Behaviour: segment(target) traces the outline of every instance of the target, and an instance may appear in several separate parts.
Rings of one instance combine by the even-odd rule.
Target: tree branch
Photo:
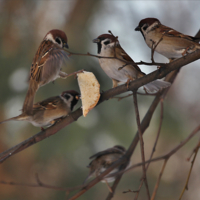
[[[141,130],[140,119],[138,107],[137,100],[137,96],[136,91],[133,91],[133,98],[135,110],[136,115],[136,119],[138,130],[139,135],[140,145],[141,152],[142,162],[145,163],[145,158],[144,147],[143,134]],[[145,185],[148,199],[150,200],[150,194],[147,180],[146,173],[146,169],[145,164],[142,166],[143,172],[142,184],[144,181],[145,183]]]
[[[149,125],[153,114],[157,106],[160,101],[161,96],[165,96],[168,91],[168,88],[163,91],[157,94],[149,109],[146,114],[142,121],[141,126],[141,130],[143,134],[146,129],[147,129]],[[133,153],[136,147],[139,140],[139,137],[138,132],[137,132],[126,154],[127,157],[130,157]],[[179,69],[177,70],[172,72],[167,76],[165,80],[172,83],[175,79],[179,71]],[[113,184],[112,189],[112,191],[116,191],[115,190],[122,176],[122,174],[120,174]],[[108,200],[112,199],[114,192],[113,193],[109,193],[109,194],[106,200]]]
[[[80,108],[53,126],[31,137],[19,144],[5,151],[0,154],[0,163],[4,162],[8,158],[15,154],[44,139],[56,133],[63,128],[77,120],[82,114],[81,108]],[[163,66],[166,66],[159,70],[157,70],[141,78],[131,82],[129,86],[129,90],[136,90],[140,87],[158,78],[162,78],[168,74],[167,81],[174,80],[178,72],[178,70],[174,72],[170,73],[172,71],[177,69],[200,58],[200,50],[198,50],[193,53],[189,54],[182,58],[176,60]],[[92,181],[85,187],[80,191],[82,194],[101,180],[102,178],[116,167],[124,163],[127,164],[139,140],[138,133],[137,133],[130,146],[125,156],[121,159],[115,163],[108,169],[98,177]],[[157,94],[153,102],[143,120],[141,124],[141,130],[143,134],[149,124],[155,109],[160,101],[160,97],[165,95],[168,89]],[[102,94],[98,104],[99,104],[110,98],[127,91],[127,88],[124,84],[115,88],[111,89],[107,91]],[[120,175],[113,184],[112,189],[114,193],[116,187],[122,175]],[[111,199],[114,194],[110,194],[106,199]]]

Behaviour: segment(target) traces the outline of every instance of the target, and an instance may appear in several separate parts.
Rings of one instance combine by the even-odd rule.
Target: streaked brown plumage
[[[91,177],[94,176],[98,176],[102,173],[108,168],[116,161],[120,159],[126,152],[126,150],[123,146],[117,145],[113,147],[97,153],[90,157],[90,159],[94,159],[89,163],[88,167],[90,170],[89,174],[85,180],[84,183]],[[103,182],[111,182],[115,180],[115,177],[104,177],[102,181]],[[113,173],[118,172],[121,165],[120,165],[109,173],[109,175]]]
[[[73,90],[69,90],[68,91],[64,91],[61,95],[57,96],[51,97],[40,102],[35,103],[33,106],[32,110],[32,114],[28,115],[22,111],[22,112],[23,113],[18,116],[0,122],[0,124],[10,121],[14,120],[19,121],[27,121],[33,124],[34,126],[39,127],[48,126],[52,125],[58,120],[66,116],[71,113],[74,107],[77,103],[79,98],[79,93]]]
[[[29,81],[29,86],[27,94],[25,98],[25,99],[22,110],[23,112],[29,115],[32,113],[32,108],[36,91],[42,86],[54,80],[59,77],[64,78],[67,74],[61,71],[61,66],[63,62],[64,58],[67,58],[67,53],[62,49],[64,48],[68,48],[67,40],[67,36],[66,35],[63,31],[54,29],[48,32],[41,43],[37,51],[33,60],[30,72]]]
[[[122,60],[115,59],[99,58],[99,62],[101,67],[108,76],[112,79],[113,83],[113,87],[116,87],[118,84],[127,83],[127,81],[132,81],[142,77],[146,74],[142,72],[138,66],[130,64],[127,64],[127,62],[134,62],[131,58],[123,49],[120,45],[120,44],[117,38],[110,34],[102,34],[92,41],[95,43],[97,43],[98,53],[100,56],[105,57],[115,57],[120,59]],[[154,81],[149,83],[145,85],[144,86],[147,92],[151,92],[150,93],[159,91],[159,90],[170,86],[171,84],[167,82],[160,80],[156,80]],[[120,70],[118,70],[122,67],[124,67]]]
[[[159,20],[155,18],[145,18],[140,21],[138,26],[134,29],[141,32],[148,47],[152,48],[152,42],[153,44],[154,42],[153,47],[157,46],[155,49],[155,51],[168,58],[170,61],[181,57],[188,53],[191,53],[195,51],[200,48],[199,42],[200,38],[196,38],[188,35],[185,35],[171,28],[161,24]]]

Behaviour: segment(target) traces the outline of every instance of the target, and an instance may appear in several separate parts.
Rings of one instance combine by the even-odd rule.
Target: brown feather
[[[116,51],[117,55],[121,55],[122,59],[123,59],[129,62],[133,62],[134,64],[134,61],[132,59],[124,50],[120,45],[119,43],[116,47]],[[140,68],[136,65],[132,66],[135,68],[140,72],[141,72]]]
[[[38,85],[36,81],[32,80],[31,80],[29,84],[28,92],[27,92],[23,105],[22,112],[28,115],[31,115],[32,113],[32,109],[34,100],[35,94],[38,89]]]

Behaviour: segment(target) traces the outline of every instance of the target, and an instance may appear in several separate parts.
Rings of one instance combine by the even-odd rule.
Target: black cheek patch
[[[61,44],[61,42],[59,38],[58,39],[57,37],[55,41],[59,44]]]
[[[74,97],[71,103],[71,112],[76,104],[77,104],[78,100],[75,98]]]
[[[102,53],[101,52],[102,45],[99,41],[99,43],[97,43],[98,49],[98,54]]]

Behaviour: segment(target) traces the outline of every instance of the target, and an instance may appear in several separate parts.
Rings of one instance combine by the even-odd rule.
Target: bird
[[[186,35],[175,30],[162,24],[161,23],[157,18],[145,18],[140,21],[138,26],[135,29],[135,31],[139,31],[141,32],[148,47],[152,49],[153,47],[155,51],[169,59],[170,62],[187,54],[195,51],[200,48],[199,42],[200,38],[196,38],[188,35]]]
[[[33,110],[32,114],[28,115],[22,111],[22,113],[18,116],[10,118],[6,120],[0,122],[0,124],[10,121],[25,121],[29,122],[34,126],[39,127],[43,130],[44,125],[45,126],[49,126],[53,125],[58,121],[71,113],[74,107],[77,103],[79,99],[80,95],[77,91],[72,90],[68,90],[63,92],[58,96],[54,96],[34,104],[32,110]]]
[[[91,156],[89,159],[93,159],[89,164],[87,167],[89,168],[89,174],[86,178],[84,182],[84,184],[85,184],[87,180],[93,176],[98,176],[110,167],[113,163],[121,158],[126,153],[126,149],[122,146],[120,145],[116,145],[111,148],[109,148],[103,151],[101,151]],[[108,184],[109,182],[113,182],[116,178],[116,176],[112,176],[110,177],[104,177],[102,180],[102,182],[106,183],[110,191],[112,192],[110,187]],[[107,176],[120,171],[120,169],[121,165],[119,165],[108,174],[105,176]]]
[[[99,62],[101,67],[106,74],[111,78],[113,83],[113,87],[115,87],[119,85],[117,84],[129,83],[129,81],[135,80],[142,77],[146,75],[146,74],[142,72],[138,66],[134,64],[134,62],[131,58],[123,49],[120,45],[118,38],[111,34],[102,34],[92,41],[97,44],[97,52],[99,56],[104,57],[116,57],[116,59],[103,58],[99,58]],[[144,85],[144,88],[147,93],[157,92],[162,89],[170,86],[171,84],[168,82],[160,80],[156,80]]]
[[[48,83],[53,81],[58,77],[62,78],[66,78],[67,76],[66,72],[61,71],[61,67],[63,62],[65,58],[68,58],[68,53],[64,51],[65,48],[69,48],[67,42],[67,38],[66,34],[62,31],[57,29],[53,29],[47,33],[39,46],[32,63],[30,71],[29,80],[29,85],[28,89],[23,105],[22,112],[28,114],[26,115],[30,115],[32,112],[32,108],[35,94],[39,87],[43,86]]]

